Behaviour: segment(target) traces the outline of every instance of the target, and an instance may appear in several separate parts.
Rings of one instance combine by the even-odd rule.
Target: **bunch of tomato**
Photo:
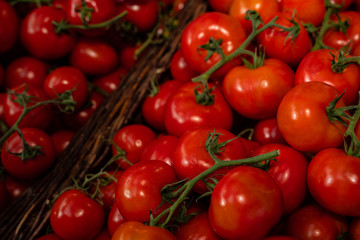
[[[112,145],[112,156],[98,173],[89,173],[82,183],[64,190],[53,200],[49,224],[51,232],[37,239],[111,239],[116,240],[139,239],[226,239],[263,240],[332,239],[360,239],[360,128],[358,122],[360,115],[360,2],[356,0],[207,0],[211,10],[191,21],[181,34],[181,44],[171,60],[169,74],[172,78],[153,85],[150,94],[142,101],[141,110],[142,123],[132,123],[120,128],[109,141]],[[142,45],[131,48],[120,46],[130,34],[126,29],[134,29],[141,34],[152,30],[159,18],[159,5],[169,6],[176,12],[185,2],[141,0],[134,1],[54,0],[51,5],[15,10],[8,2],[0,1],[15,24],[3,26],[9,28],[6,35],[0,34],[1,52],[5,56],[17,55],[12,51],[26,51],[30,56],[17,58],[5,64],[2,83],[8,90],[4,95],[1,119],[12,132],[4,131],[1,159],[4,169],[15,178],[29,180],[37,178],[51,167],[57,155],[61,153],[76,129],[81,127],[105,96],[103,92],[112,93],[124,75],[135,63]],[[149,4],[155,11],[141,12],[141,6]],[[24,68],[35,68],[31,74],[24,74]],[[18,40],[24,49],[13,49]],[[74,130],[64,137],[64,128]],[[53,122],[63,127],[55,131]],[[128,36],[120,36],[118,28]],[[22,13],[23,18],[20,24],[18,18]],[[49,64],[53,66],[49,74]]]

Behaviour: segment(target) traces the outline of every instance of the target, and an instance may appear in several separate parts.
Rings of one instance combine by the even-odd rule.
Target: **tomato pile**
[[[120,128],[109,141],[113,150],[107,162],[97,173],[88,173],[83,180],[60,192],[52,201],[48,230],[38,240],[107,239],[117,240],[138,239],[205,239],[284,240],[307,239],[360,239],[360,122],[360,0],[207,0],[210,10],[190,22],[181,34],[180,46],[169,62],[168,79],[152,84],[151,92],[140,104],[141,123],[131,123]],[[0,181],[0,209],[4,209],[10,200],[25,189],[31,181],[40,177],[51,168],[76,132],[81,128],[108,94],[112,93],[133,66],[155,34],[165,41],[176,21],[163,15],[162,9],[178,12],[187,1],[158,0],[47,0],[41,5],[0,0],[0,7],[5,14],[0,15],[0,29],[0,78],[4,91],[0,96],[0,118],[2,122],[1,163],[5,173],[4,181]]]

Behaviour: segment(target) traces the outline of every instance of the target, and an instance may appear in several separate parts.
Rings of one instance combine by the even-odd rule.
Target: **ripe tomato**
[[[197,76],[197,73],[192,70],[189,65],[185,60],[182,54],[181,50],[178,50],[173,56],[170,63],[170,69],[172,77],[175,79],[186,82],[191,81],[191,79]]]
[[[266,236],[270,230],[281,218],[283,211],[283,206],[281,192],[278,186],[268,173],[260,169],[248,166],[241,166],[232,170],[225,175],[214,188],[211,198],[209,210],[209,221],[215,232],[221,237],[225,239],[245,239],[250,240],[261,239]]]
[[[295,11],[296,17],[301,21],[305,23],[310,23],[316,26],[320,25],[322,23],[325,13],[326,9],[325,8],[325,1],[321,0],[310,0],[312,1],[304,0],[281,0],[281,7],[283,11],[287,11],[293,13],[291,12]]]
[[[1,161],[5,169],[13,176],[20,179],[34,179],[42,175],[51,168],[55,160],[55,156],[54,149],[50,136],[46,133],[39,129],[33,128],[22,128],[21,131],[27,144],[32,147],[35,146],[40,146],[41,154],[38,155],[30,159],[23,161],[20,157],[13,154],[14,153],[21,153],[24,149],[23,141],[20,137],[16,131],[6,140],[2,147],[1,156]]]
[[[129,222],[124,223],[117,228],[112,238],[112,240],[176,240],[176,239],[172,233],[167,230],[163,228],[152,226],[147,226],[140,222],[131,221],[127,221]]]
[[[56,8],[47,6],[43,6],[35,9],[26,16],[22,23],[20,32],[21,40],[26,49],[34,56],[39,58],[46,59],[57,59],[63,57],[69,53],[70,53],[74,46],[75,42],[75,38],[69,34],[63,33],[57,34],[55,31],[55,27],[52,22],[54,21],[59,22],[66,18],[65,13],[63,10]]]
[[[318,203],[325,208],[337,214],[348,216],[360,216],[360,194],[358,190],[360,183],[359,179],[360,177],[360,160],[356,157],[350,156],[340,149],[330,148],[322,151],[315,155],[315,156],[311,161],[309,166],[307,180],[309,189],[311,194]]]
[[[181,50],[185,60],[193,70],[199,73],[203,73],[220,60],[221,56],[215,52],[206,62],[205,59],[209,51],[198,47],[209,42],[210,36],[217,40],[222,39],[222,43],[220,44],[226,56],[238,48],[242,44],[246,37],[245,29],[231,16],[217,12],[207,12],[190,22],[184,30],[181,37]],[[223,77],[234,65],[238,65],[240,62],[240,58],[236,58],[223,66],[213,74],[213,77]]]
[[[108,216],[107,223],[107,229],[110,235],[112,236],[115,232],[118,227],[122,224],[126,222],[122,215],[121,214],[116,204],[117,203],[114,203]]]
[[[300,84],[305,82],[318,81],[326,83],[333,86],[341,93],[345,92],[344,96],[342,97],[346,104],[349,105],[357,104],[358,94],[359,89],[360,91],[360,83],[358,80],[360,77],[360,67],[355,64],[349,64],[343,72],[335,72],[332,68],[332,63],[333,57],[331,54],[337,55],[340,52],[333,50],[335,51],[330,51],[327,49],[320,49],[312,52],[308,54],[303,58],[298,67],[295,76],[295,85]]]
[[[124,150],[125,158],[132,163],[135,163],[139,161],[144,150],[148,144],[156,138],[155,133],[148,127],[144,125],[140,124],[133,124],[120,128],[115,134],[113,138],[114,144],[118,146],[123,152]],[[131,166],[122,158],[118,158],[117,163],[120,168],[125,169]],[[113,144],[112,150],[113,156],[118,154],[116,147]]]
[[[277,124],[277,119],[275,118],[271,118],[269,119],[265,119],[258,122],[256,124],[254,128],[253,138],[254,140],[262,145],[265,144],[274,143],[287,144],[285,140],[281,134],[279,128]]]
[[[105,185],[100,185],[98,190],[101,192],[98,195],[99,200],[101,200],[103,207],[107,210],[111,209],[113,207],[115,200],[115,195],[117,182],[105,175],[102,180],[107,182],[107,184]],[[108,174],[117,180],[119,179],[122,174],[122,171],[121,171],[115,170],[117,171],[108,171]],[[101,181],[100,178],[99,181]]]
[[[106,229],[103,229],[100,233],[100,234],[95,237],[94,240],[111,240],[111,236],[110,235]]]
[[[102,229],[105,221],[105,216],[103,207],[99,203],[92,199],[83,191],[75,189],[70,189],[61,194],[56,200],[52,207],[50,215],[50,224],[55,233],[64,239],[69,240],[80,240],[78,239],[90,240],[97,236]]]
[[[213,10],[220,12],[227,13],[228,13],[229,10],[231,5],[234,0],[208,0],[208,2]]]
[[[19,19],[15,11],[8,1],[2,0],[0,2],[0,10],[1,8],[0,17],[0,53],[5,52],[11,49],[14,45],[16,41],[18,36],[19,26]]]
[[[19,179],[15,178],[9,174],[5,174],[4,179],[4,183],[7,191],[10,195],[10,201],[12,201],[19,197],[22,194],[33,184],[33,181],[28,179],[24,180]]]
[[[326,108],[330,102],[341,94],[332,86],[321,82],[309,82],[300,84],[291,89],[284,97],[279,106],[277,114],[277,120],[280,132],[288,144],[300,151],[316,153],[326,148],[340,146],[343,142],[343,133],[345,132],[345,128],[341,124],[335,123],[331,123],[326,113]],[[340,99],[335,107],[341,107],[345,106],[344,100]]]
[[[119,55],[119,59],[120,65],[129,70],[134,66],[139,58],[141,58],[141,54],[136,59],[135,54],[136,50],[140,48],[142,46],[140,45],[127,45],[120,50]]]
[[[215,89],[211,92],[214,96],[214,103],[206,106],[199,104],[196,100],[194,92],[198,84],[193,82],[189,82],[181,86],[169,99],[165,109],[165,126],[168,133],[176,136],[180,136],[185,132],[190,129],[201,126],[205,127],[222,128],[229,130],[232,126],[233,120],[233,114],[231,109],[219,89],[215,87]],[[214,86],[210,84],[209,88]],[[200,89],[202,91],[201,86]]]
[[[174,171],[171,166],[162,161],[154,160],[152,161],[142,161],[135,164],[124,171],[117,183],[117,187],[115,195],[115,201],[120,212],[126,221],[150,222],[150,213],[155,217],[170,205],[166,202],[160,206],[162,202],[161,189],[168,184],[178,182]]]
[[[71,140],[75,134],[75,132],[70,130],[60,130],[51,134],[51,137],[53,144],[56,156],[60,156],[60,155],[66,148],[69,144]]]
[[[106,92],[110,94],[111,93],[117,89],[121,82],[125,77],[127,74],[127,70],[121,66],[114,71],[109,74],[97,78],[93,81],[92,82],[93,84]]]
[[[283,97],[292,87],[294,83],[294,74],[290,67],[280,60],[274,59],[266,59],[263,66],[253,69],[251,69],[245,66],[239,66],[235,67],[228,72],[223,80],[222,87],[225,98],[234,109],[241,115],[253,119],[264,119],[274,117],[276,116],[278,106]]]

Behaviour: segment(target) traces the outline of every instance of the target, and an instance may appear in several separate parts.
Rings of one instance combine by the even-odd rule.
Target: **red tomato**
[[[221,237],[225,239],[245,239],[250,240],[264,238],[270,230],[281,218],[283,211],[283,206],[281,192],[276,183],[268,173],[260,169],[248,166],[240,166],[227,173],[219,182],[215,187],[211,197],[209,212],[209,221],[215,232]]]
[[[4,178],[4,183],[7,191],[10,195],[10,201],[12,201],[14,200],[22,194],[32,185],[33,181],[30,180],[30,182],[28,179],[24,180],[17,179],[12,176],[8,174],[6,174]]]
[[[124,67],[129,70],[135,65],[137,61],[141,56],[141,54],[136,59],[135,54],[136,50],[140,48],[142,46],[140,45],[130,45],[123,47],[120,51],[119,56],[120,66]]]
[[[325,208],[337,214],[348,216],[360,216],[360,194],[358,190],[360,183],[360,160],[356,157],[350,156],[340,149],[330,148],[322,151],[315,155],[315,156],[311,161],[309,166],[307,180],[309,189],[311,194],[318,203]]]
[[[27,144],[32,147],[35,146],[40,146],[41,154],[38,155],[30,159],[23,161],[20,157],[13,154],[14,153],[21,153],[24,149],[23,141],[20,137],[16,131],[6,140],[5,144],[3,144],[1,154],[1,161],[5,169],[13,176],[20,179],[34,179],[42,175],[51,168],[55,160],[55,156],[54,149],[50,136],[41,130],[34,128],[22,128],[21,131]]]
[[[214,161],[206,149],[205,146],[206,141],[210,133],[214,131],[220,134],[219,139],[219,143],[233,139],[235,139],[227,144],[221,149],[224,151],[215,154],[220,160],[227,161],[242,159],[247,157],[247,153],[243,145],[242,141],[229,131],[224,129],[211,127],[200,127],[188,131],[181,136],[174,153],[173,167],[179,179],[192,179],[215,164]],[[214,178],[219,179],[230,170],[234,167],[225,167],[227,168],[222,168],[207,176],[207,178]],[[202,181],[196,183],[193,189],[195,192],[204,193],[208,191],[206,184]],[[211,183],[212,181],[204,178]]]
[[[340,146],[343,142],[343,133],[345,132],[345,128],[341,124],[335,123],[331,123],[326,113],[326,108],[330,102],[341,94],[333,87],[327,84],[320,82],[308,82],[296,86],[289,91],[284,97],[278,108],[277,119],[280,132],[289,145],[300,151],[316,153],[326,148]],[[344,100],[340,99],[335,107],[341,107],[345,106]]]
[[[98,190],[100,191],[98,197],[101,201],[104,208],[107,210],[112,208],[114,204],[115,200],[115,195],[117,182],[105,175],[103,179],[103,181],[107,181],[109,183],[105,185],[100,185]],[[116,179],[118,180],[120,177],[122,173],[122,171],[108,171],[108,173]]]
[[[111,240],[111,236],[110,235],[106,229],[103,229],[100,233],[96,238],[93,239],[95,240]]]
[[[275,118],[271,118],[269,119],[265,119],[260,121],[255,125],[254,129],[253,138],[254,140],[262,145],[265,144],[274,143],[287,144],[285,140],[281,134],[279,128],[277,124],[277,119]]]
[[[71,140],[75,134],[75,132],[70,130],[61,130],[51,134],[51,138],[53,143],[56,156],[60,156],[61,154],[66,148],[69,144]]]
[[[317,50],[310,53],[305,56],[299,65],[295,77],[295,84],[300,84],[306,82],[317,81],[326,83],[333,86],[341,93],[345,92],[344,96],[342,97],[346,104],[349,105],[357,104],[358,94],[359,89],[360,91],[360,83],[358,80],[360,77],[360,67],[355,64],[349,64],[343,72],[335,72],[332,68],[332,63],[333,57],[330,53],[336,55],[340,52],[333,50],[335,51],[330,51],[326,49],[320,49],[322,50]]]
[[[257,36],[257,42],[265,48],[265,52],[267,57],[280,59],[286,63],[290,66],[294,68],[296,67],[304,56],[311,51],[312,47],[312,42],[306,30],[299,20],[295,19],[295,21],[300,25],[300,29],[296,38],[293,37],[287,38],[288,32],[282,30],[278,28],[269,28],[264,31]],[[291,14],[279,12],[277,15],[278,19],[276,23],[285,27],[291,27],[295,25],[290,22]]]
[[[207,212],[202,212],[191,219],[191,220],[184,224],[180,225],[178,229],[176,230],[175,235],[177,240],[188,240],[192,239],[194,240],[198,239],[198,240],[202,239],[211,240],[221,240],[221,239],[212,229],[212,228],[209,223],[208,216]]]
[[[8,92],[4,105],[4,110],[5,120],[8,126],[13,126],[19,118],[22,113],[23,113],[24,109],[21,105],[13,100],[19,100],[22,98],[15,95],[17,93],[25,93],[26,90],[26,96],[30,96],[30,102],[25,104],[29,107],[39,102],[47,100],[44,93],[41,89],[31,86],[21,85],[11,89],[15,93]],[[37,128],[44,129],[50,124],[53,116],[53,111],[50,105],[46,104],[37,107],[30,111],[21,121],[19,125],[21,127],[33,127]]]
[[[276,150],[280,150],[280,156],[276,157],[276,161],[271,161],[269,168],[267,172],[271,175],[276,182],[280,188],[282,194],[284,206],[284,213],[288,214],[298,208],[303,202],[305,198],[307,191],[307,178],[306,180],[308,166],[308,162],[304,155],[292,148],[281,144],[267,144],[262,146],[255,150],[254,155],[259,155],[267,153]]]
[[[52,7],[47,6],[43,6],[35,9],[26,16],[21,25],[21,29],[20,33],[22,42],[25,47],[33,56],[44,59],[57,59],[63,57],[69,53],[70,53],[74,46],[75,42],[75,38],[69,34],[63,33],[57,34],[55,31],[55,27],[52,22],[54,21],[59,22],[66,18],[65,13],[60,9]]]
[[[148,95],[145,99],[142,105],[142,115],[147,123],[152,127],[156,129],[161,131],[165,130],[165,111],[166,105],[169,99],[183,84],[183,82],[179,80],[168,80],[158,86],[158,92],[154,96]]]
[[[229,10],[231,5],[234,0],[207,0],[210,5],[212,9],[218,12],[228,13]]]
[[[80,190],[74,189],[70,189],[61,194],[56,200],[51,210],[50,219],[50,224],[55,233],[65,240],[77,240],[81,239],[86,240],[91,240],[99,234],[103,227],[105,220],[104,208],[97,202],[89,197],[87,194]]]
[[[296,17],[302,22],[306,23],[310,23],[316,26],[320,25],[322,23],[325,13],[326,9],[325,8],[325,1],[321,0],[310,0],[312,1],[304,0],[281,0],[281,8],[285,11],[291,12],[295,11]]]
[[[118,208],[116,204],[113,204],[113,205],[110,212],[108,216],[107,223],[107,229],[110,235],[112,236],[115,232],[118,227],[122,224],[126,222],[118,209]]]
[[[135,164],[124,171],[117,183],[115,199],[117,206],[124,219],[128,221],[132,221],[149,222],[150,218],[150,211],[154,217],[155,217],[169,206],[169,203],[165,203],[160,206],[162,202],[161,189],[168,184],[178,182],[174,171],[171,166],[162,161],[154,160],[152,161],[142,161]]]
[[[62,238],[61,238],[57,235],[53,233],[48,233],[50,234],[47,234],[35,239],[36,240],[62,240]]]
[[[48,73],[48,66],[44,62],[33,57],[21,57],[16,59],[9,64],[6,69],[5,86],[7,88],[12,88],[25,83],[29,85],[32,85],[36,87],[41,88],[46,77]]]
[[[246,20],[245,17],[247,11],[250,10],[254,10],[259,13],[261,18],[264,22],[268,22],[269,20],[273,19],[279,10],[279,5],[277,1],[278,0],[234,0],[231,5],[230,9],[229,10],[229,15],[237,19],[237,21],[241,23],[241,24],[248,34],[252,32],[252,25],[251,21]]]
[[[108,74],[115,69],[118,63],[118,57],[115,49],[110,45],[103,40],[85,39],[80,39],[76,44],[70,56],[70,63],[74,66],[81,70],[84,74],[89,75],[101,75]]]
[[[119,67],[114,71],[109,74],[99,77],[92,82],[93,84],[106,92],[110,94],[111,93],[117,89],[121,82],[125,77],[126,76],[128,71],[124,68],[123,67]]]
[[[1,8],[0,17],[0,53],[5,52],[11,49],[14,45],[17,39],[19,31],[19,20],[17,15],[15,11],[8,1],[2,0],[0,2],[0,10]]]
[[[74,67],[70,66],[61,66],[52,71],[46,78],[44,82],[43,87],[44,91],[48,98],[52,99],[53,98],[57,98],[58,95],[68,90],[73,90],[72,93],[73,100],[77,103],[76,104],[75,108],[78,109],[86,102],[88,95],[88,84],[85,75],[78,69]]]
[[[7,93],[0,93],[0,120],[4,122],[5,122],[5,115],[4,108],[7,97]]]
[[[286,233],[297,238],[305,240],[316,239],[335,239],[341,234],[346,232],[348,228],[346,218],[332,213],[324,209],[317,205],[313,204],[314,205],[306,205],[302,207],[290,215],[286,223]]]
[[[353,0],[328,0],[333,4],[341,5],[343,4],[342,8],[340,9],[344,10],[348,9],[353,2]]]
[[[266,59],[263,66],[253,69],[243,66],[235,67],[228,72],[223,81],[222,86],[223,92],[226,99],[235,111],[236,111],[241,115],[251,119],[264,119],[274,117],[276,116],[277,109],[283,97],[294,85],[294,74],[290,67],[280,60],[274,59]]]
[[[182,54],[181,50],[178,50],[172,57],[170,64],[170,69],[172,77],[175,79],[186,82],[191,81],[191,79],[197,76],[198,74],[191,69],[189,65],[185,60]]]
[[[184,30],[181,37],[181,50],[185,60],[193,70],[199,73],[203,73],[215,64],[220,61],[221,56],[215,52],[206,62],[205,59],[209,51],[204,49],[199,49],[199,46],[209,43],[210,36],[217,40],[222,39],[221,46],[226,56],[227,55],[234,51],[243,43],[246,38],[246,34],[240,23],[237,22],[234,18],[222,13],[216,12],[207,12],[190,22]],[[240,58],[236,58],[223,66],[213,74],[213,77],[223,77],[234,65],[238,65],[240,62]]]
[[[168,133],[176,136],[180,136],[188,130],[197,127],[204,127],[223,128],[228,130],[232,127],[233,119],[233,114],[231,109],[223,96],[221,91],[216,87],[211,93],[214,95],[214,103],[206,106],[199,104],[196,100],[194,92],[199,83],[188,82],[181,86],[176,93],[173,94],[168,101],[165,110],[165,126]],[[211,84],[209,88],[214,87]],[[202,90],[202,86],[199,90]]]
[[[130,221],[119,226],[115,232],[112,238],[112,240],[176,240],[176,239],[172,233],[167,230],[163,228],[152,226],[147,226],[140,222]]]

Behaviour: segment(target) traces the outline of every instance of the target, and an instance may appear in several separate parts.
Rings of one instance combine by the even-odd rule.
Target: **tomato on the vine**
[[[269,119],[265,119],[258,122],[256,124],[254,127],[253,138],[253,140],[259,143],[259,144],[278,143],[283,144],[287,144],[281,133],[277,124],[277,119],[275,118],[271,118]]]

